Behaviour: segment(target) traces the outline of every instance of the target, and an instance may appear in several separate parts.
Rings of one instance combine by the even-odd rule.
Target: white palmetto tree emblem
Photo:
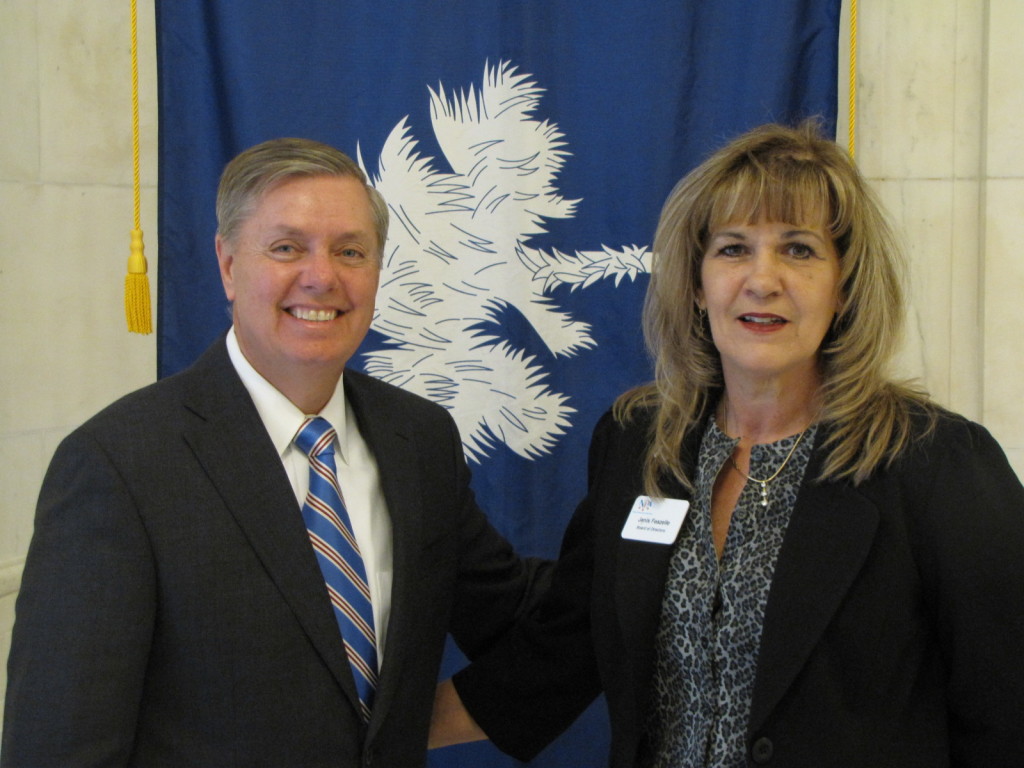
[[[529,459],[547,453],[569,425],[573,412],[568,395],[550,389],[542,361],[514,347],[499,334],[479,330],[482,322],[494,322],[509,305],[522,313],[554,356],[574,356],[596,345],[589,324],[560,310],[549,294],[559,284],[580,290],[605,277],[620,281],[650,271],[650,252],[643,246],[565,252],[532,248],[530,239],[545,232],[544,220],[573,218],[579,201],[562,198],[554,184],[569,152],[557,125],[534,117],[543,89],[508,63],[484,67],[483,86],[458,93],[429,89],[433,131],[451,172],[437,170],[433,158],[420,155],[406,118],[393,128],[381,152],[373,184],[387,199],[392,216],[373,328],[388,338],[387,346],[363,356],[368,373],[432,399],[450,409],[459,428],[468,458],[479,461],[499,442]]]

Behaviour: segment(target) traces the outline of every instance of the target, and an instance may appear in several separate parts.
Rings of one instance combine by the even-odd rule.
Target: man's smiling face
[[[217,238],[217,255],[225,294],[233,303],[233,321],[240,348],[252,366],[273,385],[286,392],[285,382],[296,376],[339,375],[366,335],[371,323],[379,278],[381,245],[377,241],[369,195],[357,178],[324,175],[289,178],[269,188],[230,241]]]

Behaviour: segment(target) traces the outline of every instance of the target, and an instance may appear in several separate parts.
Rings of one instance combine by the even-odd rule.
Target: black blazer
[[[377,460],[393,527],[394,561],[391,615],[378,691],[368,728],[361,723],[349,665],[291,486],[248,393],[231,364],[222,338],[189,370],[125,397],[73,432],[59,447],[45,478],[18,602],[10,659],[2,754],[2,766],[91,765],[198,766],[422,766],[430,713],[445,636],[449,629],[467,654],[477,654],[509,625],[529,587],[530,574],[475,505],[457,430],[445,409],[364,375],[346,371],[345,388],[363,435]]]
[[[785,536],[768,598],[746,742],[748,765],[865,768],[914,768],[1024,766],[1024,490],[996,442],[978,425],[943,412],[933,434],[910,449],[899,463],[855,487],[849,482],[814,482],[822,463],[821,430]],[[623,429],[606,415],[597,427],[591,448],[589,492],[567,529],[552,589],[539,608],[493,651],[456,676],[456,687],[471,713],[500,749],[527,760],[563,729],[600,690],[606,694],[612,732],[610,766],[636,765],[653,670],[654,644],[672,547],[621,539],[622,526],[641,487],[642,462],[647,443],[648,416]],[[683,456],[693,469],[700,429],[687,440]],[[668,496],[689,497],[678,486]]]

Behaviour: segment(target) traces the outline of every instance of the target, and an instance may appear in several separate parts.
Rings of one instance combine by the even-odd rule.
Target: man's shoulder
[[[216,342],[203,356],[188,368],[123,395],[102,409],[82,424],[77,431],[100,432],[131,430],[140,433],[174,419],[187,408],[188,402],[210,397],[214,391],[228,382],[232,370],[226,356],[226,351],[218,350]]]
[[[411,417],[433,419],[447,419],[451,416],[446,408],[418,394],[411,392],[362,372],[346,369],[344,375],[347,396],[352,399],[357,408],[361,405],[371,406],[376,410],[382,405]]]

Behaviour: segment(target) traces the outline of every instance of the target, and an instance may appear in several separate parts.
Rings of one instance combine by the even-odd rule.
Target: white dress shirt
[[[230,359],[249,393],[280,457],[293,489],[298,507],[283,512],[300,514],[309,486],[309,458],[292,442],[307,416],[319,415],[328,421],[336,430],[335,447],[336,468],[343,498],[363,560],[370,589],[377,639],[378,669],[382,664],[389,613],[393,570],[393,543],[390,517],[380,485],[377,463],[361,435],[354,415],[344,395],[342,377],[337,383],[334,395],[318,414],[305,414],[253,368],[240,349],[233,327],[225,338]]]

